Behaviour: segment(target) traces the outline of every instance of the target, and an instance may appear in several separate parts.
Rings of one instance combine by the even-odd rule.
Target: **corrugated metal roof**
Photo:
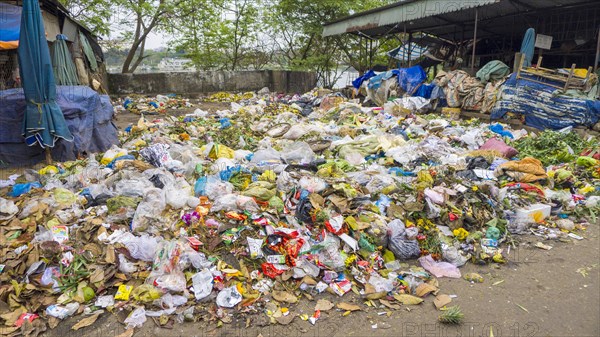
[[[366,35],[375,37],[404,31],[405,26],[407,32],[423,32],[452,40],[459,40],[463,37],[472,37],[476,7],[478,10],[478,37],[482,38],[494,36],[522,35],[525,27],[530,27],[538,23],[539,19],[554,13],[561,13],[565,10],[583,10],[592,16],[600,10],[600,1],[596,0],[479,0],[456,1],[429,0],[408,0],[386,6],[355,14],[324,25],[323,36],[329,36],[350,33],[362,33]]]
[[[413,0],[409,1],[403,1],[390,5],[365,12],[356,14],[329,24],[324,26],[323,37],[353,32],[401,23],[424,18],[487,5],[499,2],[501,0],[477,0],[455,1],[425,0]]]

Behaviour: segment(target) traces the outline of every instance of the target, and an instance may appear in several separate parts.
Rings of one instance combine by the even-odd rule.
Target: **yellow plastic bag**
[[[233,159],[234,157],[234,150],[226,146],[219,144],[214,144],[211,149],[208,156],[212,159],[225,158]]]
[[[148,284],[142,284],[134,289],[131,293],[136,301],[142,302],[146,303],[151,302],[161,297],[161,292],[152,285]]]
[[[131,293],[134,287],[126,285],[122,284],[123,285],[120,285],[116,294],[115,295],[115,300],[119,300],[128,301]]]
[[[57,167],[53,165],[49,165],[39,170],[38,173],[41,175],[51,174],[55,174],[59,173],[59,171]]]

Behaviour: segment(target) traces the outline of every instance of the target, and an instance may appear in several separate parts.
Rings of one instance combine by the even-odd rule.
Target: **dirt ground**
[[[278,337],[289,336],[312,337],[380,336],[426,337],[493,336],[527,337],[540,336],[598,336],[600,329],[600,249],[598,224],[592,224],[583,234],[584,240],[570,242],[544,241],[553,247],[549,252],[532,246],[540,240],[534,236],[521,236],[522,246],[511,250],[508,264],[480,266],[469,264],[461,268],[461,273],[476,272],[484,276],[484,282],[471,284],[463,279],[439,278],[441,293],[457,295],[452,304],[460,305],[465,317],[462,325],[448,326],[437,322],[438,312],[433,305],[431,295],[419,306],[403,306],[401,310],[367,307],[360,298],[351,293],[341,298],[327,293],[316,295],[312,301],[303,298],[299,304],[290,306],[292,314],[312,314],[317,299],[326,298],[335,303],[343,301],[360,305],[364,309],[343,317],[343,312],[335,309],[324,313],[314,326],[296,316],[290,325],[266,325],[266,315],[261,313],[250,316],[250,326],[246,328],[246,318],[237,316],[232,309],[233,322],[217,328],[215,322],[192,322],[174,325],[173,329],[161,329],[149,318],[141,329],[136,329],[135,336],[234,336],[255,337],[260,335]],[[80,317],[70,319],[60,324],[56,329],[49,331],[48,336],[115,336],[125,331],[124,325],[119,323],[116,315],[103,315],[94,325],[75,332],[69,329]]]
[[[298,304],[290,305],[291,315],[312,314],[317,299],[326,298],[335,303],[343,301],[359,305],[363,309],[342,317],[343,311],[333,309],[323,313],[315,325],[296,317],[289,325],[269,325],[265,313],[247,316],[242,316],[231,309],[232,322],[217,329],[216,322],[196,322],[176,323],[172,329],[159,328],[150,317],[142,328],[136,329],[134,336],[275,336],[332,337],[355,336],[402,336],[411,337],[496,336],[526,337],[541,336],[600,336],[600,256],[599,223],[594,223],[585,232],[579,233],[585,240],[544,241],[554,248],[548,251],[533,246],[540,239],[534,236],[518,236],[521,246],[511,250],[508,264],[478,265],[468,264],[460,269],[462,273],[477,272],[484,277],[484,283],[470,283],[462,279],[439,278],[440,293],[455,295],[452,305],[460,305],[465,316],[463,324],[456,326],[443,325],[437,322],[438,312],[433,305],[431,296],[426,298],[423,304],[415,306],[404,306],[399,310],[367,307],[363,300],[351,293],[341,298],[327,293],[316,295],[311,301],[303,297]],[[91,326],[75,331],[70,329],[82,316],[65,320],[56,329],[47,331],[45,335],[53,337],[74,336],[117,336],[125,331],[124,325],[119,322],[123,315],[104,314]],[[116,123],[120,129],[139,120],[139,116],[125,112],[117,116]],[[211,103],[200,107],[213,111],[226,108],[229,104]],[[179,111],[174,114],[188,113],[195,109],[188,111]]]

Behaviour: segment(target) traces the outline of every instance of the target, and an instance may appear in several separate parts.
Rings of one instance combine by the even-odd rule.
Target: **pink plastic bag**
[[[422,267],[436,277],[443,277],[460,278],[461,276],[460,270],[452,264],[447,262],[438,262],[433,259],[431,255],[423,256],[418,259],[418,260]]]
[[[480,148],[480,150],[494,150],[500,152],[505,158],[509,159],[517,155],[518,151],[512,147],[509,146],[501,140],[497,138],[491,138],[483,144]]]

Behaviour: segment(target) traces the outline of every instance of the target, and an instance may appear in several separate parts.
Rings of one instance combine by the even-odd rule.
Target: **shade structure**
[[[75,66],[70,52],[66,43],[66,36],[59,33],[56,37],[52,50],[52,61],[56,85],[62,85],[75,86],[79,84]]]
[[[26,103],[23,125],[23,135],[27,144],[31,146],[38,144],[43,148],[54,147],[56,140],[61,138],[67,141],[73,141],[73,137],[67,126],[62,112],[56,101],[56,85],[39,4],[38,0],[25,0],[23,1],[18,53],[19,67]]]
[[[529,28],[526,32],[522,43],[520,52],[523,54],[523,66],[527,67],[531,67],[534,54],[534,49],[536,37],[535,30],[534,28]]]

